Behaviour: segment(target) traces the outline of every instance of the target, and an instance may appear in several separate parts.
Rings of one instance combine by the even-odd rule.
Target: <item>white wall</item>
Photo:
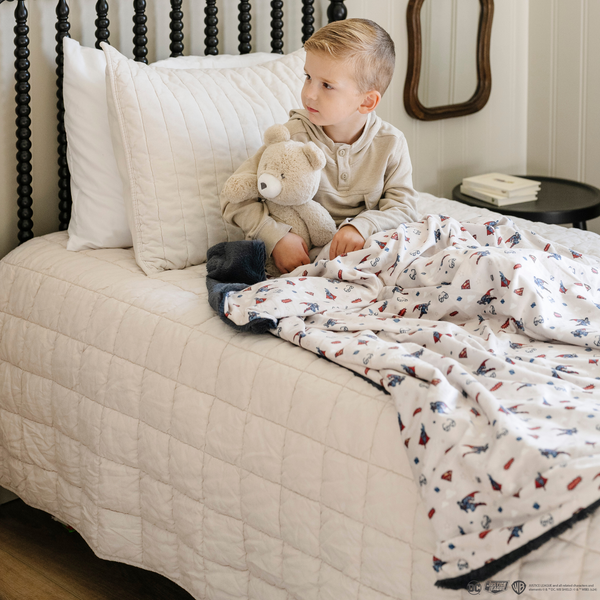
[[[548,175],[581,181],[600,187],[600,38],[597,33],[600,27],[600,2],[596,0],[530,0],[528,145],[527,169],[530,174]],[[588,222],[588,228],[600,234],[600,218]]]
[[[349,16],[371,18],[384,26],[395,40],[397,51],[397,72],[378,113],[406,133],[413,161],[415,188],[443,196],[449,196],[454,185],[467,175],[492,170],[524,173],[526,164],[527,80],[527,40],[528,0],[497,0],[492,31],[492,95],[486,107],[475,115],[427,123],[414,120],[407,115],[403,106],[403,89],[406,70],[407,51],[405,14],[408,0],[346,0]],[[34,145],[34,234],[39,235],[58,229],[57,204],[54,37],[55,0],[28,1],[31,33],[32,137]],[[13,2],[0,5],[0,257],[17,244],[14,145]],[[158,33],[160,40],[149,47],[151,61],[168,55],[168,0],[148,0],[149,39]],[[186,53],[202,54],[204,45],[204,1],[184,0]],[[131,57],[131,0],[111,0],[111,42]],[[71,0],[71,35],[86,45],[94,45],[94,2],[90,0]],[[300,47],[301,0],[287,0],[285,4],[286,36],[286,51]],[[255,50],[269,51],[268,14],[270,9],[268,0],[256,0],[252,3],[257,27],[254,32]],[[221,52],[235,52],[237,33],[235,20],[220,24]],[[236,14],[237,0],[220,0],[221,14]],[[323,22],[326,0],[315,1],[317,23]]]

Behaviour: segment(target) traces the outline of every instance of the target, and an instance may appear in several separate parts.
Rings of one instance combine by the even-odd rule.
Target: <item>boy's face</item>
[[[354,69],[349,62],[336,60],[326,55],[307,52],[305,67],[306,78],[302,91],[302,100],[304,108],[308,111],[310,120],[313,124],[323,127],[327,135],[335,141],[346,141],[344,134],[349,133],[351,138],[356,131],[360,133],[366,121],[366,115],[370,110],[361,110],[367,95],[360,93],[354,78]]]

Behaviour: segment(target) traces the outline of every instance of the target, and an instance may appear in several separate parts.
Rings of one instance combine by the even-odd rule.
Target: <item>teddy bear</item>
[[[321,172],[326,163],[325,154],[312,142],[304,143],[291,140],[289,130],[283,125],[273,125],[266,130],[256,176],[245,173],[231,176],[227,181],[221,195],[232,203],[238,203],[259,197],[265,202],[272,218],[291,226],[291,232],[301,236],[309,249],[316,246],[324,246],[332,240],[337,228],[331,216],[323,206],[312,199],[319,188]],[[268,274],[275,277],[280,275],[271,256],[268,258],[266,268]]]

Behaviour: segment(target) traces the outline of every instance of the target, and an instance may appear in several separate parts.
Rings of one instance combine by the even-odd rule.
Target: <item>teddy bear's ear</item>
[[[324,168],[326,164],[326,159],[324,154],[322,150],[317,147],[313,142],[309,142],[303,146],[303,150],[313,170],[318,170]]]
[[[265,131],[264,138],[264,142],[267,146],[275,143],[284,142],[290,140],[290,133],[288,129],[284,125],[276,124],[271,126]]]

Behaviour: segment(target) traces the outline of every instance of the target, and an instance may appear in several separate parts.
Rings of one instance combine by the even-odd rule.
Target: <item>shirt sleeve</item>
[[[418,193],[414,190],[412,180],[412,166],[406,140],[403,135],[398,141],[398,149],[389,155],[382,196],[376,209],[364,211],[351,220],[344,222],[342,226],[349,224],[356,228],[365,240],[370,236],[380,231],[395,229],[402,223],[418,221],[420,217],[417,207]]]
[[[291,226],[275,221],[270,215],[265,203],[258,197],[238,203],[231,203],[221,194],[220,201],[223,217],[225,221],[241,228],[247,240],[260,239],[265,243],[267,253],[270,256],[275,246],[290,230]],[[234,175],[244,175],[256,177],[258,166],[264,147],[262,147],[255,155],[249,158],[235,171]]]

